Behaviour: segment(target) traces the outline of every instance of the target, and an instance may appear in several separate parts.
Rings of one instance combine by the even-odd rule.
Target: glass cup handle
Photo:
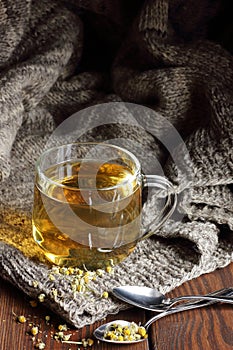
[[[160,213],[158,218],[157,218],[148,225],[150,228],[146,230],[140,240],[146,239],[152,235],[165,223],[167,219],[171,216],[175,209],[177,204],[177,196],[174,188],[171,182],[164,177],[157,175],[143,175],[143,188],[147,187],[151,187],[158,188],[164,190],[166,190],[168,194],[163,208]]]

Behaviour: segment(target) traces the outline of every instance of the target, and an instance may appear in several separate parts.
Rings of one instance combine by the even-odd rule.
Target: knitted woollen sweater
[[[139,284],[158,288],[165,293],[186,281],[230,263],[233,257],[233,197],[232,193],[233,179],[232,153],[233,137],[233,66],[231,38],[232,28],[226,1],[189,1],[174,0],[122,1],[52,1],[0,0],[0,160],[0,257],[1,275],[33,298],[44,292],[47,305],[77,327],[92,323],[110,313],[116,313],[126,305],[110,298],[106,299],[100,297],[102,292],[120,284]],[[75,112],[100,103],[125,101],[147,106],[168,120],[182,135],[189,153],[189,160],[183,159],[185,166],[192,170],[192,182],[188,181],[181,169],[169,159],[161,146],[150,133],[121,122],[94,128],[82,136],[81,140],[100,141],[117,137],[141,143],[141,162],[150,163],[151,155],[160,160],[168,177],[175,185],[180,197],[177,211],[184,219],[178,220],[174,217],[150,239],[140,242],[134,252],[110,274],[91,282],[90,286],[93,291],[90,296],[73,292],[70,276],[57,275],[51,280],[51,269],[31,237],[31,210],[33,198],[33,184],[34,164],[57,124]],[[93,125],[96,115],[92,112],[88,118],[80,116],[80,125],[84,125],[86,130]],[[125,121],[128,117],[127,110],[120,104],[112,105]],[[145,221],[149,222],[153,216],[150,203],[145,209]],[[156,122],[153,115],[144,116],[150,125]]]

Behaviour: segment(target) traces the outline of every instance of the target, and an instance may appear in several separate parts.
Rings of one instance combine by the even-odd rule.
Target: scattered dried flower
[[[46,344],[40,340],[41,341],[37,341],[39,342],[34,346],[38,349],[41,350],[45,349]]]
[[[109,295],[107,291],[105,291],[102,293],[102,297],[106,299],[110,296]]]
[[[46,315],[45,318],[46,324],[49,324],[49,322],[51,318],[49,315]]]
[[[42,294],[39,294],[38,298],[39,302],[42,302],[40,303],[44,302],[45,298],[45,294],[41,293]]]
[[[61,323],[58,327],[58,330],[61,331],[67,331],[68,329],[67,325],[65,324],[61,325]]]
[[[30,331],[30,333],[34,336],[38,334],[38,327],[37,326],[33,326]]]
[[[56,298],[58,294],[58,292],[56,288],[52,288],[51,291],[54,298]]]
[[[112,271],[112,267],[111,266],[107,266],[106,268],[106,272],[109,273],[113,272]]]
[[[27,320],[25,316],[21,315],[20,314],[17,318],[17,321],[20,323],[25,323]]]
[[[36,288],[37,288],[39,284],[39,282],[35,280],[32,282],[32,283],[35,289]]]
[[[70,338],[72,334],[67,334],[63,336],[63,340],[66,341],[68,341]]]
[[[51,273],[50,272],[49,276],[48,276],[50,281],[54,281],[55,280],[55,276]]]
[[[60,332],[56,332],[54,335],[54,339],[57,341],[60,341],[65,342],[69,341],[70,338],[72,334],[64,334],[64,332],[62,331],[58,331]]]

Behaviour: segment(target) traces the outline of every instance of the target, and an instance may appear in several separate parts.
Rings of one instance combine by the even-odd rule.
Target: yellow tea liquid
[[[59,265],[84,267],[91,269],[103,268],[112,264],[117,264],[127,257],[133,250],[140,236],[141,217],[141,184],[125,163],[117,161],[103,164],[99,167],[95,160],[82,162],[67,162],[53,167],[47,170],[45,179],[37,179],[34,192],[33,227],[33,234],[36,241],[44,251],[48,259]]]

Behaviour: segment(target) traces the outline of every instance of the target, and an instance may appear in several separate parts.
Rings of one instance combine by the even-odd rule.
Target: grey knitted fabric
[[[233,135],[233,93],[232,24],[228,14],[228,1],[157,0],[133,1],[60,1],[0,0],[0,219],[0,274],[33,298],[44,292],[46,304],[76,327],[81,327],[127,307],[111,297],[107,299],[101,298],[102,292],[120,284],[139,284],[158,288],[165,293],[186,281],[229,264],[233,259],[233,186],[233,162],[232,157]],[[127,108],[122,113],[122,123],[92,129],[81,140],[103,140],[120,137],[126,140],[137,141],[142,145],[139,157],[147,165],[153,155],[160,160],[166,174],[175,185],[180,196],[177,213],[183,217],[182,222],[175,216],[151,238],[140,243],[132,254],[111,273],[90,283],[91,295],[73,294],[71,287],[71,277],[59,275],[54,280],[50,279],[50,269],[31,237],[31,211],[33,195],[34,164],[57,124],[75,112],[87,107],[106,102],[129,102],[147,106],[171,122],[183,137],[190,155],[190,160],[183,159],[185,166],[191,168],[192,182],[188,182],[181,169],[174,164],[151,134],[123,123],[127,115]],[[153,201],[145,207],[145,223],[153,218]],[[80,121],[87,128],[97,116],[93,112],[88,120],[80,115]],[[147,121],[154,123],[152,113]],[[58,294],[51,293],[55,288]]]

